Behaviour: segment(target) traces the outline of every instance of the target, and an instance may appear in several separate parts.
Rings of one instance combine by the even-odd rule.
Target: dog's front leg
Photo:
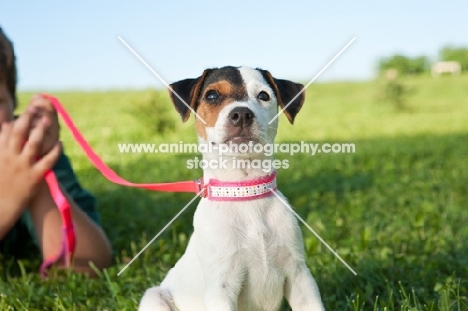
[[[293,311],[323,311],[324,309],[321,299],[319,290],[317,285],[305,263],[300,265],[295,269],[293,274],[287,277],[285,287],[285,297],[288,301]]]
[[[226,290],[222,284],[212,285],[206,287],[206,291],[204,297],[205,307],[205,311],[233,311],[237,310],[237,302],[231,294]]]
[[[242,282],[242,273],[236,262],[229,260],[224,261],[220,260],[213,264],[204,266],[205,292],[204,299],[206,311],[233,311],[237,310],[237,301]]]
[[[224,249],[224,254],[219,250],[208,252],[206,247],[200,247],[198,250],[198,256],[203,272],[205,288],[204,297],[205,311],[237,311],[237,300],[242,284],[243,275],[242,268],[240,264],[239,256],[234,254],[230,255],[228,250]]]

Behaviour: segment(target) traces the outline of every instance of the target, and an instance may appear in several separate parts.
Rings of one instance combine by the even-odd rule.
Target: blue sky
[[[117,39],[119,35],[126,41],[169,83],[186,78],[199,76],[204,68],[228,65],[244,65],[269,69],[275,77],[306,81],[310,80],[355,35],[357,40],[323,74],[317,81],[370,79],[375,73],[376,61],[383,56],[400,53],[411,56],[426,55],[435,59],[441,47],[447,45],[468,46],[468,1],[397,0],[393,1],[255,1],[166,1],[120,1],[30,1],[2,1],[0,5],[0,25],[14,42],[17,54],[20,90],[33,90],[42,91],[79,89],[86,90],[122,89],[157,87],[164,87],[151,72]]]

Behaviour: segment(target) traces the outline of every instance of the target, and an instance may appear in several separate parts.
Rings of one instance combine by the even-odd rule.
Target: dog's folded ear
[[[273,89],[277,98],[279,106],[283,109],[286,116],[292,125],[293,124],[295,117],[301,108],[304,102],[305,98],[305,90],[303,91],[304,86],[301,84],[293,82],[288,80],[278,79],[274,78],[267,70],[258,69]]]
[[[195,112],[197,107],[197,103],[201,87],[206,76],[212,69],[207,69],[200,77],[192,79],[186,79],[179,81],[170,84],[169,93],[171,99],[177,111],[181,116],[183,122],[187,121],[190,115],[190,112]]]

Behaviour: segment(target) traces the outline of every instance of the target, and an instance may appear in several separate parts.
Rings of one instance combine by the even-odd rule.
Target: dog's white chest
[[[220,271],[217,277],[240,293],[238,303],[245,306],[242,310],[248,310],[253,307],[259,310],[275,310],[281,301],[286,276],[297,259],[303,258],[302,249],[298,243],[301,239],[295,218],[285,206],[273,196],[257,200],[238,202],[218,202],[203,200],[198,207],[194,219],[194,234],[199,252],[198,260]]]

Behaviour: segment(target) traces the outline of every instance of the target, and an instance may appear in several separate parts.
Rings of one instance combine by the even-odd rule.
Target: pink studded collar
[[[270,174],[256,179],[239,182],[226,182],[215,179],[210,179],[208,184],[200,185],[201,188],[206,188],[205,195],[204,197],[210,200],[217,201],[243,201],[255,199],[271,195],[273,190],[276,190],[277,186],[276,181],[276,173],[275,171]]]

